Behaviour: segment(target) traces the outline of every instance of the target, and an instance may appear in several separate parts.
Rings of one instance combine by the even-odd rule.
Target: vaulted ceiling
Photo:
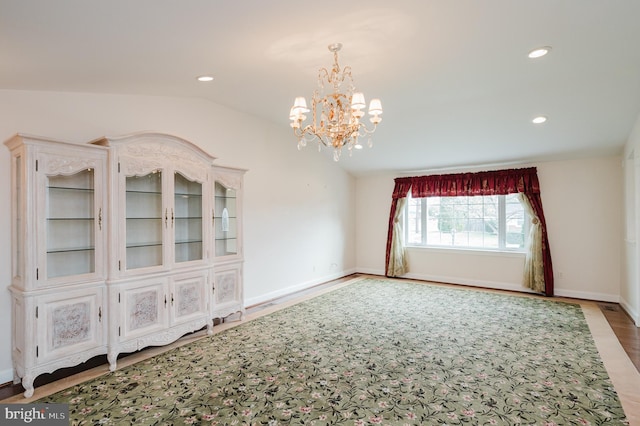
[[[183,0],[0,0],[0,89],[34,90],[200,97],[270,120],[288,129],[288,111],[295,96],[311,97],[320,67],[329,67],[334,59],[326,46],[341,42],[340,64],[352,66],[356,86],[368,98],[381,97],[384,109],[383,120],[374,136],[374,147],[343,156],[339,164],[354,175],[381,170],[412,171],[498,163],[509,163],[619,153],[640,111],[640,2],[631,0],[393,0],[303,2],[290,0]],[[552,46],[551,54],[539,59],[528,59],[527,53],[538,46]],[[211,74],[216,78],[210,83],[197,82],[196,75]],[[530,122],[537,114],[549,117],[546,123],[537,126]],[[294,135],[287,142],[295,149]]]

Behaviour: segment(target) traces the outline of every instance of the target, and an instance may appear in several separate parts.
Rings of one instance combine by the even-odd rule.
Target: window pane
[[[506,236],[505,247],[511,249],[525,248],[524,247],[526,224],[524,209],[516,194],[511,194],[506,197],[505,204],[506,215],[505,219],[506,227]]]
[[[440,206],[440,197],[431,197],[426,199],[427,205],[426,209],[427,213],[426,228],[427,226],[426,244],[431,245],[442,245],[438,219]]]
[[[484,247],[496,249],[500,247],[499,240],[499,236],[498,221],[494,219],[484,219]]]
[[[485,200],[483,212],[485,218],[489,218],[498,219],[499,203],[497,198],[494,197],[485,197],[489,199]],[[495,198],[496,199],[491,199],[491,198]]]
[[[442,238],[442,233],[440,227],[441,197],[430,197],[426,199],[427,203],[427,226],[426,245],[450,245],[450,242],[448,242]]]
[[[422,244],[422,224],[421,220],[422,210],[422,204],[421,199],[408,198],[407,209],[408,207],[408,217],[406,225],[407,229],[407,244]]]

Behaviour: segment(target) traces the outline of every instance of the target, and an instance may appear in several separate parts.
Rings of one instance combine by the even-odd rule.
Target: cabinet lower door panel
[[[121,341],[127,340],[165,329],[167,326],[167,297],[165,289],[166,285],[164,279],[143,282],[138,284],[134,287],[128,287],[122,290],[120,294],[120,318],[119,335]]]
[[[38,342],[36,350],[36,359],[38,364],[57,360],[63,357],[77,354],[97,348],[105,344],[103,314],[104,288],[91,288],[85,290],[67,291],[49,295],[39,296],[36,300],[37,328]]]
[[[232,264],[219,267],[216,267],[214,277],[214,295],[213,318],[222,318],[238,312],[244,314],[244,305],[242,287],[242,264]]]
[[[171,279],[170,297],[171,303],[171,326],[208,316],[207,311],[206,297],[208,272],[204,271],[191,274],[176,276]]]

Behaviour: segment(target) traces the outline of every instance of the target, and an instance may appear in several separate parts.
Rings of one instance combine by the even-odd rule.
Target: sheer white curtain
[[[400,276],[408,272],[408,264],[405,253],[404,235],[402,227],[401,220],[407,201],[407,197],[397,199],[396,210],[393,219],[393,228],[389,258],[387,276]]]
[[[522,193],[518,194],[519,199],[530,219],[530,224],[529,237],[526,244],[526,252],[523,283],[525,287],[530,288],[537,292],[545,292],[544,264],[543,257],[543,233],[541,223],[526,195]]]

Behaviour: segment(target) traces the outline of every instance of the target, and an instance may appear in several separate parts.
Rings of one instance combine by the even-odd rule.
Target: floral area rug
[[[600,358],[579,305],[436,286],[399,280],[365,279],[307,301],[251,321],[60,392],[37,402],[69,403],[72,424],[159,425],[203,424],[245,425],[314,424],[366,425],[371,424],[406,425],[627,425],[621,405]]]

